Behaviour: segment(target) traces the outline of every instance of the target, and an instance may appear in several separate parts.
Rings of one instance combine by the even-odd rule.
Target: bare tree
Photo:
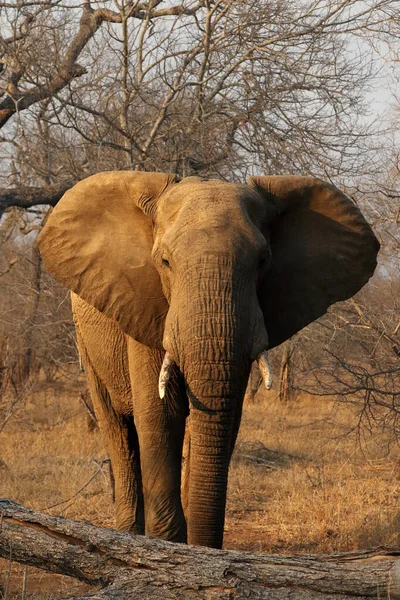
[[[75,344],[70,313],[68,293],[54,282],[48,274],[42,272],[40,258],[36,249],[32,247],[33,232],[22,234],[30,229],[26,221],[27,215],[23,217],[10,211],[0,230],[0,237],[2,248],[0,259],[0,342],[4,348],[2,365],[11,385],[17,394],[32,371],[42,370],[46,378],[51,378],[68,363],[76,360]]]
[[[4,32],[1,42],[0,117],[5,178],[0,193],[0,207],[55,204],[69,185],[93,172],[111,168],[177,171],[181,175],[197,174],[240,178],[253,170],[278,173],[286,170],[335,174],[360,170],[368,129],[358,118],[364,109],[364,89],[374,70],[365,46],[357,47],[357,35],[380,29],[391,20],[395,2],[374,0],[367,6],[359,1],[295,3],[272,0],[261,5],[253,0],[238,3],[232,0],[190,0],[165,6],[163,0],[103,2],[64,5],[60,2],[31,1],[27,4],[7,3],[0,14]]]

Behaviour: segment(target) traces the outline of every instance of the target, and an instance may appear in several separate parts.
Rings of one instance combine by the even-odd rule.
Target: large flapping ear
[[[270,238],[272,254],[271,265],[259,287],[259,299],[269,338],[269,347],[277,346],[326,312],[330,304],[350,298],[367,282],[374,272],[379,244],[372,231],[357,207],[351,200],[334,186],[312,177],[281,176],[251,177],[248,182],[250,187],[259,191],[272,208],[267,213],[275,215],[272,221],[265,224],[265,236]]]
[[[58,280],[104,314],[118,322],[122,330],[141,343],[161,349],[165,316],[169,307],[163,294],[159,276],[151,260],[151,252],[153,244],[152,221],[158,197],[175,181],[175,176],[170,174],[121,171],[98,173],[78,183],[64,195],[54,209],[38,238],[38,244],[47,270]]]

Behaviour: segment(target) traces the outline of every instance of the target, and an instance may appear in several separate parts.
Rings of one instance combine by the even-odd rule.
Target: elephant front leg
[[[139,447],[135,425],[132,417],[119,414],[115,409],[121,402],[114,392],[109,391],[95,371],[82,340],[77,331],[80,348],[89,385],[95,412],[100,424],[100,429],[110,457],[112,474],[112,480],[116,517],[116,527],[120,530],[128,530],[138,534],[144,534],[144,513],[139,454]]]
[[[139,534],[144,534],[144,510],[140,468],[139,449],[136,430],[132,417],[123,417],[115,414],[111,423],[109,416],[103,431],[106,437],[110,457],[112,474],[116,519],[116,529],[129,531]]]
[[[78,345],[86,374],[93,404],[103,438],[111,461],[112,476],[117,529],[127,530],[144,535],[144,511],[140,469],[139,448],[134,420],[131,411],[131,390],[127,365],[127,355],[125,338],[117,325],[73,294],[72,300]]]
[[[133,401],[133,411],[138,434],[145,513],[145,531],[147,535],[177,542],[187,542],[186,524],[181,501],[181,472],[182,450],[187,410],[186,395],[177,370],[172,374],[164,398],[160,399],[158,389],[158,379],[163,359],[163,353],[144,346],[130,339],[128,349]]]
[[[111,461],[113,490],[115,508],[116,528],[120,530],[125,530],[144,535],[144,513],[139,454],[139,447],[135,425],[132,417],[122,416],[115,412],[110,395],[98,377],[92,378],[86,367],[88,377],[93,398],[93,402],[97,418],[99,419],[100,427]]]

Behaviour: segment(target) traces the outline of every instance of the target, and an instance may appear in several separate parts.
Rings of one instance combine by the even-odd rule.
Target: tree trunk
[[[176,599],[237,600],[246,598],[272,600],[340,600],[376,598],[400,598],[400,549],[387,548],[333,555],[279,555],[265,554],[253,555],[248,553],[187,546],[97,527],[87,523],[38,513],[3,498],[0,502],[0,556],[60,574],[68,575],[95,586],[90,598],[101,600],[137,599],[156,600]]]
[[[287,343],[283,345],[283,351],[280,368],[279,381],[279,392],[278,397],[279,401],[286,402],[290,399],[290,395],[292,387],[291,382],[291,360],[293,348],[291,342],[287,342]]]
[[[31,254],[32,272],[30,284],[31,295],[31,305],[27,321],[25,333],[25,344],[23,364],[23,381],[27,380],[31,374],[32,366],[35,356],[35,352],[34,348],[35,344],[35,329],[37,324],[41,290],[42,262],[40,254],[37,248],[34,247]]]

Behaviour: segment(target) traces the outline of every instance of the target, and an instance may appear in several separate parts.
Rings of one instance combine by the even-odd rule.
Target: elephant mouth
[[[158,387],[160,399],[163,399],[165,395],[170,377],[175,363],[171,355],[166,351],[159,376],[159,382]],[[266,350],[263,350],[256,359],[263,379],[264,385],[267,390],[271,389],[273,379],[271,365]]]

